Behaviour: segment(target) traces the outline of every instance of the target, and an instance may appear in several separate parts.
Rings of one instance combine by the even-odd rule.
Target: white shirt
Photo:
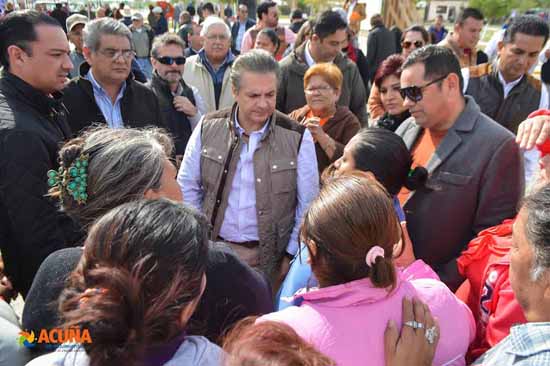
[[[503,87],[504,93],[504,98],[506,99],[512,89],[522,80],[523,76],[515,80],[508,83],[505,80],[502,75],[500,71],[498,72],[499,80],[500,82]]]
[[[308,65],[308,67],[311,67],[315,65],[316,63],[312,56],[311,55],[309,50],[310,44],[310,43],[311,42],[307,41],[304,54],[305,56],[305,60]]]

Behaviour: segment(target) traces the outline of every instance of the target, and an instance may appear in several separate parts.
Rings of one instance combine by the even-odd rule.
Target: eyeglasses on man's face
[[[97,52],[105,57],[110,59],[114,61],[115,60],[119,58],[121,56],[126,60],[130,60],[135,56],[135,52],[133,50],[129,49],[120,50],[108,48],[104,49],[101,49],[97,51]]]
[[[431,81],[426,84],[422,86],[411,86],[400,89],[400,93],[401,97],[405,100],[407,98],[413,102],[416,103],[420,102],[423,98],[423,89],[424,89],[431,85],[441,81],[445,79],[449,74],[446,75]]]
[[[227,35],[225,34],[210,34],[212,35],[207,35],[205,38],[210,41],[217,41],[215,40],[222,41],[226,41],[229,39]]]

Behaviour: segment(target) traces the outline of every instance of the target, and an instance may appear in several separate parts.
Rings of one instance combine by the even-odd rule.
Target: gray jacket
[[[308,68],[308,65],[305,59],[305,49],[307,42],[280,61],[281,71],[281,78],[277,94],[277,110],[287,114],[306,105],[306,101],[304,91],[304,76]],[[355,114],[363,126],[367,126],[366,99],[366,93],[363,81],[356,65],[343,54],[339,53],[334,60],[334,64],[339,67],[343,75],[343,82],[341,94],[338,103],[339,105],[346,106]]]
[[[458,280],[454,261],[472,238],[482,230],[500,223],[503,219],[515,217],[517,210],[517,205],[524,192],[524,181],[523,160],[513,134],[483,114],[473,98],[466,96],[466,105],[464,110],[449,130],[426,166],[429,176],[426,186],[411,193],[404,206],[407,219],[407,225],[416,257],[433,266],[440,275],[442,280],[453,287]],[[403,138],[408,148],[412,149],[422,130],[411,116],[395,132]]]
[[[166,366],[178,366],[182,365],[205,366],[220,366],[223,353],[219,347],[209,341],[205,337],[197,336],[188,336],[176,352],[172,359],[163,365]],[[57,351],[37,358],[28,363],[27,366],[88,366],[90,362],[89,358],[84,349],[80,344],[72,343],[61,345]]]

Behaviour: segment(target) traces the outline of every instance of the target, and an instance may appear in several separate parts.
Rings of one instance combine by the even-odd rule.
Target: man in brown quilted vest
[[[297,251],[299,226],[304,211],[318,192],[318,175],[314,143],[309,131],[283,114],[275,110],[279,65],[265,50],[253,50],[238,58],[232,66],[230,79],[235,103],[232,107],[207,114],[195,129],[189,141],[178,176],[185,203],[200,209],[209,219],[213,227],[211,239],[226,242],[246,263],[264,272],[276,285],[287,272],[290,259]]]

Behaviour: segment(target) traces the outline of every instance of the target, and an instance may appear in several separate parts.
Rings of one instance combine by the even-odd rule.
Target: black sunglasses
[[[422,90],[427,87],[433,84],[441,81],[445,79],[449,74],[445,75],[432,81],[422,86],[411,86],[400,89],[400,94],[403,99],[407,98],[412,101],[416,103],[420,102],[423,98]]]
[[[185,64],[186,60],[186,58],[182,56],[178,57],[172,57],[167,56],[163,57],[155,58],[162,64],[167,65],[171,65],[174,63],[178,64],[176,65],[181,65]]]
[[[424,45],[425,44],[421,41],[409,42],[411,41],[403,41],[401,45],[402,45],[402,48],[407,49],[411,47],[411,45],[414,45],[416,49],[417,48],[422,48]]]

